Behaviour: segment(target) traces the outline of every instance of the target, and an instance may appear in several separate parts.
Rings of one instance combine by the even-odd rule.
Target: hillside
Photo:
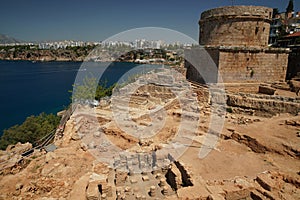
[[[5,44],[18,43],[23,42],[19,40],[9,36],[8,35],[0,34],[0,44]]]

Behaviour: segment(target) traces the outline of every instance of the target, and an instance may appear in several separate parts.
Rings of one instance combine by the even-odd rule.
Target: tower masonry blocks
[[[225,7],[217,8],[206,11],[201,14],[201,18],[199,22],[200,28],[200,45],[221,46],[241,46],[264,47],[268,45],[268,41],[270,28],[270,24],[272,17],[272,8],[253,6],[233,6],[229,7]]]

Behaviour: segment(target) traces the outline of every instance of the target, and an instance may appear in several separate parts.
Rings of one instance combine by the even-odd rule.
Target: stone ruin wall
[[[255,6],[232,6],[226,7],[217,8],[206,11],[201,14],[201,20],[199,21],[200,29],[200,36],[199,40],[201,45],[220,46],[249,46],[264,47],[268,45],[268,41],[270,28],[270,24],[272,16],[272,10],[271,8]]]

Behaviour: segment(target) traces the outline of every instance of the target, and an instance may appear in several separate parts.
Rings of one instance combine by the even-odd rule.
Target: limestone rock
[[[21,154],[26,151],[30,150],[32,148],[32,144],[28,142],[23,144],[21,144],[20,142],[15,145],[9,145],[6,149],[6,151],[14,154]]]
[[[100,196],[100,193],[98,189],[98,183],[95,181],[91,182],[90,182],[87,188],[86,195],[87,200],[98,200]]]
[[[46,154],[45,161],[47,163],[53,159],[57,158],[56,157],[56,154],[54,152],[50,152]]]
[[[73,199],[77,198],[78,199],[82,199],[86,198],[86,189],[89,183],[89,179],[90,175],[89,174],[85,174],[77,180],[73,186],[73,187],[70,193],[69,194],[68,199]]]
[[[290,120],[286,120],[285,123],[287,125],[296,126],[300,126],[300,121]]]
[[[23,184],[21,183],[17,183],[16,186],[16,190],[21,190],[23,188]]]
[[[87,151],[88,150],[88,146],[84,143],[82,143],[81,142],[80,147],[83,151]]]
[[[79,140],[82,138],[77,134],[79,133],[73,133],[71,139],[75,141]]]
[[[272,179],[270,174],[263,173],[265,174],[259,174],[256,179],[257,181],[261,186],[262,187],[266,190],[271,191],[276,187],[276,182]]]

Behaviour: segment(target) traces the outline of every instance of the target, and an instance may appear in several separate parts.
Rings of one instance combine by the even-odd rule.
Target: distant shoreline
[[[96,49],[95,51],[95,46],[79,47],[72,47],[64,49],[38,49],[37,47],[25,46],[11,46],[7,47],[0,47],[0,60],[20,61],[43,62],[107,62],[125,62],[141,64],[154,64],[177,65],[183,61],[178,56],[177,52],[168,51],[159,49],[149,49],[145,50],[141,49],[137,50],[129,49]]]
[[[55,59],[51,60],[53,59],[46,60],[36,59],[37,60],[22,59],[15,58],[13,59],[0,59],[2,61],[22,61],[37,62],[84,62],[84,60],[76,60],[78,59],[74,60],[61,59],[53,60]]]

